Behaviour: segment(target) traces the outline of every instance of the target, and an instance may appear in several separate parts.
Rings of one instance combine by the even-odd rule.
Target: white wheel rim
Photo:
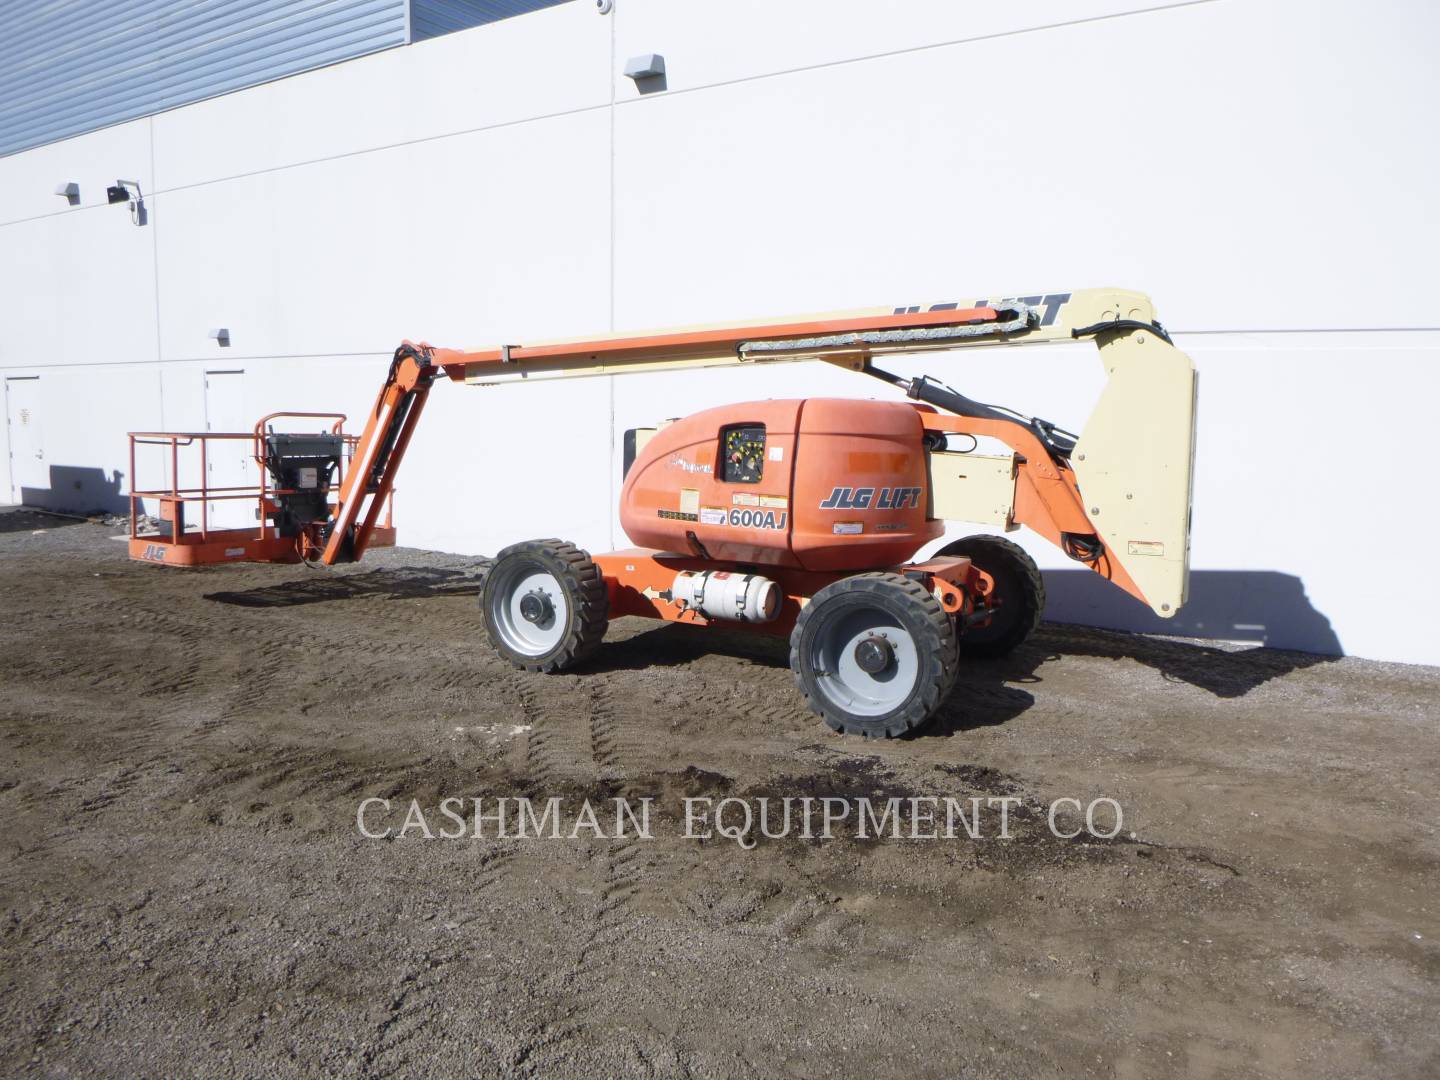
[[[887,715],[898,708],[911,696],[919,675],[919,658],[913,638],[891,614],[878,608],[864,607],[837,614],[817,627],[810,658],[818,688],[836,705],[853,715],[871,717]],[[888,644],[892,657],[886,668],[875,674],[864,671],[856,660],[856,647],[869,638],[878,638]]]
[[[553,650],[564,638],[569,620],[568,602],[562,585],[552,573],[535,568],[533,564],[515,567],[502,580],[495,582],[491,604],[492,620],[505,644],[516,653],[533,657],[543,656]],[[537,621],[527,620],[520,609],[525,597],[535,595],[548,602],[549,612]]]

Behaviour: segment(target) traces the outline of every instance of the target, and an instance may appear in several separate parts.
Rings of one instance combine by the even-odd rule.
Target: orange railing
[[[264,457],[264,439],[274,421],[282,419],[331,419],[330,433],[343,435],[343,454],[331,486],[332,500],[339,493],[344,474],[359,438],[342,431],[346,416],[337,413],[279,412],[264,416],[249,433],[186,432],[129,432],[129,454],[132,489],[129,494],[131,540],[140,537],[139,524],[145,498],[170,505],[170,512],[160,514],[173,524],[172,542],[182,542],[186,535],[204,542],[217,533],[250,532],[246,529],[211,529],[209,507],[212,502],[249,500],[257,505],[256,539],[267,540],[276,536],[268,516],[274,509],[271,498],[296,493],[291,489],[273,488]],[[213,443],[248,442],[259,476],[258,484],[211,486],[208,482]],[[138,487],[137,448],[141,446],[168,446],[169,485],[162,487]],[[182,456],[198,452],[199,486],[180,485]],[[199,532],[191,532],[184,506],[198,502],[200,506]],[[393,526],[393,498],[387,499],[384,525]]]

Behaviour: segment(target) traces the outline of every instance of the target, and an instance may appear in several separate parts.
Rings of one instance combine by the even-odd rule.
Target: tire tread
[[[958,670],[954,623],[931,592],[918,582],[894,572],[874,571],[849,576],[820,590],[803,609],[790,638],[790,664],[796,685],[807,707],[835,732],[877,738],[894,738],[923,727],[947,697],[955,681]],[[819,694],[812,692],[803,673],[801,639],[811,614],[823,604],[831,590],[869,592],[892,591],[919,616],[922,629],[915,639],[917,652],[932,657],[940,673],[939,679],[921,685],[921,692],[913,696],[902,709],[879,722],[858,720],[836,709]]]
[[[603,639],[608,627],[608,593],[603,576],[587,552],[570,542],[554,538],[520,542],[507,547],[498,554],[486,578],[488,582],[496,568],[508,557],[534,557],[552,570],[565,588],[576,616],[560,647],[541,659],[511,655],[493,632],[489,635],[495,650],[517,669],[535,673],[556,673],[572,667],[593,653]],[[481,597],[482,613],[489,609],[482,586]]]

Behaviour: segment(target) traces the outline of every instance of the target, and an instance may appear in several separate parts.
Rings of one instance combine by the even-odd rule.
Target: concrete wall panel
[[[148,194],[154,187],[151,165],[151,120],[132,121],[0,159],[0,225],[43,216],[80,213],[97,208],[100,212],[123,213],[123,208],[107,206],[106,187],[119,179],[136,180]],[[57,185],[72,181],[80,186],[79,203],[74,207],[54,193]]]
[[[580,114],[427,142],[413,147],[265,173],[165,194],[159,239],[164,311],[163,356],[171,360],[215,357],[221,353],[206,336],[210,328],[226,326],[233,336],[226,356],[296,356],[390,351],[406,337],[458,345],[515,335],[584,333],[608,322],[608,123],[603,113]]]
[[[158,179],[167,188],[177,188],[390,146],[402,146],[448,134],[607,105],[610,97],[609,25],[586,3],[569,4],[446,36],[206,101],[156,117]],[[449,201],[473,197],[481,170],[523,169],[521,161],[500,162],[472,160],[442,178],[450,190]],[[401,171],[411,181],[425,165],[424,157],[387,157],[385,168]],[[573,162],[564,169],[573,185],[584,163]]]
[[[1397,40],[1392,28],[1413,6],[1388,4],[1396,18],[1354,19],[1352,4],[1270,2],[1192,5],[675,93],[622,100],[616,111],[617,322],[622,326],[932,296],[938,287],[960,295],[1108,284],[1138,286],[1156,295],[1171,326],[1194,330],[1440,327],[1440,307],[1425,267],[1440,235],[1421,177],[1437,169],[1436,143],[1413,136],[1429,122],[1423,103],[1440,98],[1440,75],[1422,54],[1419,35]],[[1359,98],[1356,80],[1335,78],[1337,51],[1343,48],[1346,70],[1365,72]],[[1440,29],[1440,14],[1418,16]]]
[[[0,265],[0,365],[50,366],[100,363],[129,364],[156,359],[157,321],[153,232],[133,224],[128,207],[117,205],[46,216],[4,226]]]

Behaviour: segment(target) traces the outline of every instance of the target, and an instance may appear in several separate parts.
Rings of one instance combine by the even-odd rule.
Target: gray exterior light
[[[624,71],[625,76],[638,82],[644,79],[663,77],[665,73],[665,64],[663,56],[659,54],[644,54],[627,59]]]

